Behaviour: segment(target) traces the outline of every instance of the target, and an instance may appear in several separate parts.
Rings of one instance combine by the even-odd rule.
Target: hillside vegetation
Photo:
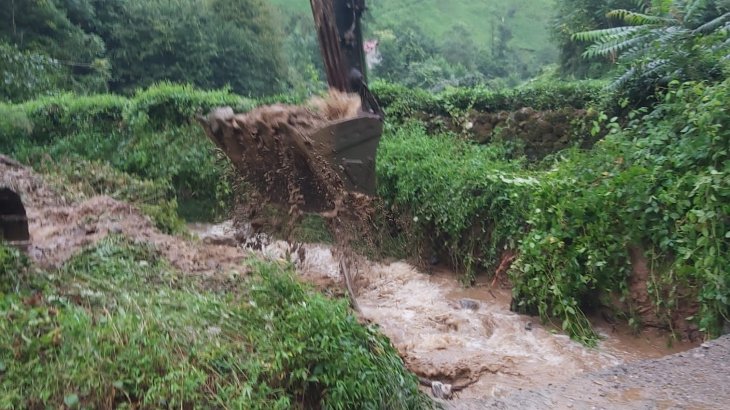
[[[383,65],[403,64],[403,70],[373,69],[375,77],[401,82],[420,81],[409,77],[408,66],[416,62],[409,70],[421,70],[423,75],[429,72],[443,81],[449,80],[453,83],[479,81],[481,77],[472,77],[479,72],[485,80],[498,78],[507,80],[512,84],[537,73],[546,66],[556,61],[557,50],[550,40],[549,31],[554,8],[554,0],[473,1],[457,0],[447,2],[434,0],[415,1],[411,0],[370,0],[367,4],[369,8],[364,24],[367,38],[379,39],[382,43]],[[272,0],[284,16],[299,15],[311,20],[311,9],[308,1],[294,0]],[[400,61],[400,54],[422,55],[413,60]],[[430,83],[421,77],[419,86],[430,86],[438,83]],[[396,50],[391,50],[388,43],[395,40]],[[462,65],[461,69],[455,69],[449,65]],[[304,23],[302,27],[312,27]]]
[[[378,216],[372,225],[374,239],[357,251],[448,264],[467,287],[481,276],[512,286],[512,310],[537,316],[585,344],[595,345],[599,338],[590,321],[596,315],[640,329],[648,326],[664,329],[676,338],[711,339],[730,330],[730,6],[725,0],[555,0],[555,17],[551,2],[373,1],[367,36],[380,35],[383,61],[372,70],[371,89],[385,110],[385,128],[377,156]],[[391,345],[375,328],[359,324],[343,300],[326,297],[295,281],[291,265],[248,260],[243,276],[222,285],[172,268],[155,246],[114,234],[86,248],[58,269],[40,269],[16,251],[0,243],[0,408],[155,407],[353,408],[420,408],[430,406]],[[19,1],[0,9],[0,151],[32,167],[67,196],[107,195],[132,204],[174,239],[186,234],[185,221],[214,221],[230,216],[232,205],[248,195],[245,184],[196,123],[196,116],[226,104],[241,113],[271,103],[300,103],[313,94],[326,92],[307,2],[277,0],[278,10],[262,0],[123,0]],[[307,218],[307,238],[328,238],[321,218]],[[531,78],[559,47],[559,70]],[[490,21],[505,14],[492,49]],[[552,23],[555,47],[541,28]]]

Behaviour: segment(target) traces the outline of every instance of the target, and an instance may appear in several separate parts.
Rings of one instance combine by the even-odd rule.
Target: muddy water
[[[636,337],[627,329],[599,323],[596,327],[604,337],[597,348],[587,348],[573,341],[553,328],[542,326],[536,318],[509,312],[510,290],[493,288],[486,282],[464,289],[458,282],[458,274],[442,270],[430,275],[420,272],[409,264],[401,262],[383,264],[368,262],[360,271],[356,279],[358,302],[365,318],[375,324],[391,339],[410,369],[421,377],[464,387],[456,396],[456,400],[489,397],[503,397],[518,390],[540,388],[566,381],[582,373],[648,358],[655,358],[691,348],[689,344],[676,343],[669,349],[666,335],[646,333]],[[303,245],[304,252],[298,252],[285,242],[258,239],[259,254],[272,259],[291,257],[304,279],[324,288],[339,285],[341,280],[337,262],[328,247],[321,245]],[[194,229],[204,240],[222,244],[220,237],[233,236],[229,225],[212,227],[199,226]]]

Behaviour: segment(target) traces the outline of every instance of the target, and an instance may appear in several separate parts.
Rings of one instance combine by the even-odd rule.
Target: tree
[[[12,52],[10,47],[3,50],[6,55],[13,55],[12,60],[5,60],[2,75],[7,82],[14,68],[25,67],[33,78],[24,79],[16,78],[21,84],[9,85],[9,89],[15,87],[13,98],[32,98],[35,91],[40,92],[52,84],[57,89],[85,92],[106,90],[106,79],[108,75],[108,64],[105,60],[105,45],[101,38],[75,24],[69,15],[90,9],[89,0],[11,0],[4,7],[0,7],[0,41],[13,45],[17,52]],[[19,95],[20,89],[26,90]],[[76,9],[69,9],[72,4]]]
[[[212,29],[210,39],[217,47],[217,53],[211,61],[213,73],[212,84],[218,88],[229,84],[235,92],[244,94],[261,95],[280,91],[286,74],[285,63],[282,52],[283,44],[282,40],[283,34],[274,23],[270,7],[263,0],[212,0],[210,4]]]
[[[560,72],[565,76],[572,76],[580,78],[593,77],[599,77],[606,74],[610,68],[610,60],[586,60],[582,56],[587,44],[574,41],[572,37],[576,32],[595,30],[613,27],[616,22],[606,14],[615,9],[623,9],[639,11],[646,0],[559,0],[557,14],[552,26],[553,36],[558,45]]]
[[[651,95],[653,90],[671,81],[706,80],[717,81],[724,78],[723,66],[730,56],[730,6],[728,2],[709,0],[656,0],[642,12],[620,9],[611,11],[608,16],[622,21],[624,25],[612,28],[587,31],[574,34],[573,39],[593,42],[584,53],[585,58],[609,57],[618,62],[623,69],[621,74],[611,85],[612,90],[624,89],[632,100],[640,100]]]

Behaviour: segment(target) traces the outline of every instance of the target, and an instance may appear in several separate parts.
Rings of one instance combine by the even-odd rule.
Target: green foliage
[[[77,0],[73,2],[62,0],[25,1],[11,0],[0,9],[0,43],[8,43],[16,46],[20,52],[15,54],[11,59],[0,63],[0,69],[5,81],[0,88],[8,87],[1,94],[11,94],[10,99],[14,101],[25,100],[55,90],[82,92],[106,92],[106,81],[109,75],[109,67],[104,55],[105,51],[104,42],[97,36],[72,21],[72,17],[82,17],[82,9],[89,6],[89,0]],[[28,70],[28,77],[23,76],[23,68]],[[0,53],[5,54],[9,50],[4,50]]]
[[[8,246],[0,239],[0,294],[12,292],[17,284],[29,267],[29,261],[25,256],[16,249]]]
[[[235,277],[222,286],[173,271],[154,250],[119,237],[109,237],[73,258],[57,272],[36,275],[33,282],[25,282],[18,293],[0,294],[0,407],[11,409],[53,405],[63,402],[94,408],[113,404],[120,407],[225,407],[263,409],[301,406],[307,408],[430,408],[429,400],[419,392],[417,379],[406,371],[400,358],[387,340],[371,328],[362,327],[349,312],[346,301],[330,301],[304,287],[295,280],[292,271],[272,263],[253,262],[249,265],[256,277]]]
[[[543,317],[556,316],[564,319],[563,327],[570,332],[588,337],[585,318],[579,308],[589,307],[597,295],[624,294],[629,270],[628,248],[636,245],[646,250],[652,267],[650,288],[654,291],[656,312],[669,326],[676,308],[700,301],[698,321],[702,330],[712,337],[718,335],[722,321],[727,318],[730,295],[728,264],[728,225],[730,185],[728,162],[726,101],[730,84],[726,81],[714,88],[692,83],[675,88],[653,112],[634,121],[628,129],[610,136],[589,154],[576,153],[555,164],[554,169],[542,179],[543,188],[533,194],[535,202],[528,221],[532,227],[520,246],[520,256],[513,271],[514,295],[527,310],[537,310]]]
[[[723,69],[730,45],[728,34],[730,30],[730,5],[711,0],[678,0],[658,2],[645,13],[622,9],[610,11],[607,16],[622,22],[623,26],[579,32],[572,36],[576,40],[593,42],[584,53],[585,57],[605,56],[618,57],[624,69],[611,86],[612,90],[621,89],[635,105],[639,105],[654,93],[656,87],[665,87],[669,81],[711,80],[718,81],[724,79]]]
[[[611,10],[622,9],[637,11],[641,11],[641,7],[636,0],[558,0],[557,5],[557,12],[554,19],[552,29],[553,38],[557,43],[560,53],[559,63],[561,72],[565,77],[584,78],[592,78],[604,76],[610,71],[611,61],[604,59],[594,59],[588,60],[582,57],[587,45],[583,43],[574,41],[572,37],[575,33],[585,31],[607,29],[614,27],[614,21],[607,15]]]
[[[252,105],[251,101],[225,91],[200,91],[191,87],[164,83],[140,92],[132,99],[111,95],[82,96],[66,95],[44,98],[17,105],[0,105],[0,113],[4,113],[0,121],[0,150],[38,167],[47,158],[62,159],[68,157],[107,162],[116,169],[140,179],[163,181],[174,186],[175,196],[166,200],[177,199],[181,204],[191,199],[206,211],[197,213],[200,218],[209,219],[218,216],[222,212],[221,204],[229,203],[231,192],[226,172],[227,162],[222,160],[193,118],[197,113],[205,113],[216,106],[229,105],[243,111]],[[161,210],[174,209],[174,204],[170,203]]]
[[[386,112],[389,120],[399,122],[409,118],[423,119],[426,115],[446,115],[454,112],[472,110],[494,112],[503,110],[512,111],[525,107],[530,107],[537,110],[548,110],[568,107],[583,108],[592,102],[598,100],[603,83],[593,81],[575,82],[557,82],[530,84],[514,89],[491,90],[485,87],[453,87],[436,94],[417,88],[407,87],[403,85],[378,81],[372,84],[371,89]]]
[[[408,210],[414,221],[416,229],[426,231],[437,243],[442,244],[456,264],[466,269],[467,275],[472,276],[477,269],[494,266],[503,249],[515,247],[521,231],[522,214],[520,210],[525,209],[529,198],[526,194],[538,181],[520,172],[520,163],[500,160],[503,154],[498,147],[484,147],[456,141],[449,135],[428,136],[420,126],[410,125],[387,135],[382,141],[378,156],[378,173],[380,194],[390,206]]]
[[[530,170],[519,163],[506,161],[507,149],[499,145],[480,147],[463,142],[452,135],[427,136],[422,127],[410,125],[388,130],[381,143],[377,164],[380,193],[394,211],[413,218],[411,236],[429,238],[446,248],[456,265],[470,271],[493,267],[504,248],[516,249],[518,256],[511,271],[516,309],[541,315],[544,320],[558,319],[567,333],[585,343],[594,344],[596,337],[584,313],[602,306],[612,307],[636,320],[635,309],[650,309],[652,322],[670,326],[686,318],[677,316],[699,304],[697,315],[692,318],[708,336],[718,335],[723,321],[729,317],[730,275],[728,269],[730,170],[726,100],[730,97],[730,84],[727,80],[713,87],[699,83],[673,84],[662,103],[650,111],[645,109],[631,113],[623,130],[615,119],[600,115],[592,131],[610,133],[590,151],[572,149],[559,153]],[[650,269],[648,283],[652,306],[637,306],[630,297],[629,278],[632,272],[630,253],[632,249],[644,250]],[[421,116],[429,96],[416,90],[401,90],[383,85],[385,104],[392,114],[393,107],[404,107],[405,118]],[[457,93],[460,98],[439,96],[440,101],[452,101],[449,110],[467,103],[476,106],[479,94]],[[396,106],[402,92],[407,96]],[[410,98],[417,109],[407,106]]]
[[[513,0],[509,2],[477,2],[461,0],[451,0],[447,9],[442,1],[424,0],[416,3],[400,0],[369,0],[368,10],[363,21],[365,38],[379,40],[380,61],[371,67],[371,78],[438,90],[448,86],[471,86],[479,84],[500,85],[515,85],[537,72],[542,65],[554,62],[555,50],[549,42],[546,24],[552,12],[552,0],[529,1],[525,0]],[[291,65],[299,68],[299,72],[307,68],[320,67],[319,50],[315,47],[316,37],[311,22],[311,10],[308,3],[297,0],[273,0],[287,20],[305,19],[307,24],[287,24],[287,42],[306,46],[306,50],[287,48],[287,54]],[[306,83],[310,86],[318,84],[313,78]],[[294,72],[295,80],[299,83],[301,76]]]
[[[285,72],[281,53],[282,43],[268,6],[260,0],[215,1],[199,0],[125,0],[114,2],[95,0],[94,5],[96,18],[93,28],[105,40],[113,70],[111,85],[114,91],[130,92],[140,87],[147,87],[162,80],[187,83],[206,88],[229,86],[241,95],[259,95],[277,91]]]
[[[54,60],[44,55],[28,51],[21,51],[16,46],[0,42],[0,79],[2,86],[0,90],[0,101],[15,102],[23,101],[41,95],[48,94],[62,87],[62,77],[67,73]]]

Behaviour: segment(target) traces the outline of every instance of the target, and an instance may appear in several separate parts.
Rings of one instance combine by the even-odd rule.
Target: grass
[[[360,325],[343,300],[329,300],[296,281],[288,265],[249,260],[241,273],[217,280],[186,275],[172,269],[153,248],[113,235],[76,256],[56,272],[39,272],[27,265],[19,255],[0,244],[0,370],[0,409],[15,409],[60,407],[73,408],[344,408],[429,408],[430,401],[418,392],[418,380],[407,371],[389,341],[372,328]]]

